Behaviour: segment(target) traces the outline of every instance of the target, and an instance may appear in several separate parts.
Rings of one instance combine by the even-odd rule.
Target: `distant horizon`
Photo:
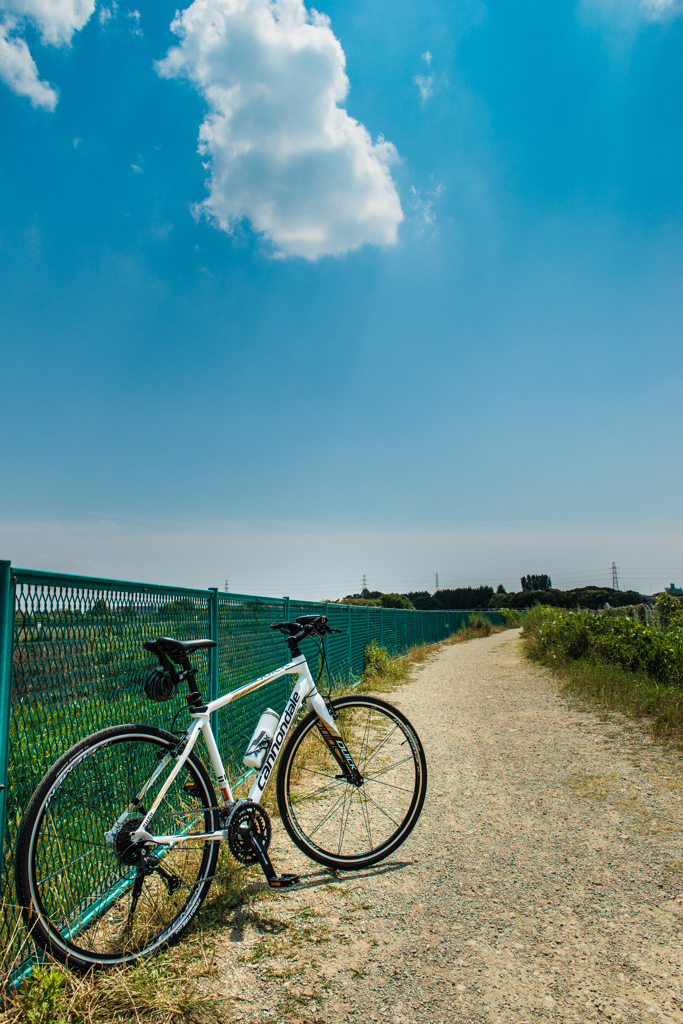
[[[519,591],[522,575],[547,572],[556,588],[565,590],[587,585],[611,587],[611,562],[616,561],[620,589],[652,594],[683,580],[683,531],[677,523],[637,530],[623,527],[598,531],[567,527],[564,531],[541,525],[526,530],[396,531],[383,530],[337,531],[294,523],[248,527],[238,523],[175,524],[174,528],[111,520],[0,523],[0,553],[17,567],[125,581],[203,589],[215,587],[222,591],[228,579],[230,592],[264,596],[285,596],[314,600],[335,600],[361,590],[364,574],[368,589],[402,593],[424,590],[433,593],[437,571],[440,589],[485,585]]]

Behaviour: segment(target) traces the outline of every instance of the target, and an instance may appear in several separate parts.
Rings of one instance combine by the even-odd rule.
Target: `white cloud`
[[[35,24],[40,31],[43,42],[52,45],[69,45],[75,32],[83,28],[95,9],[95,0],[0,0],[0,9],[4,9],[17,17],[29,20]]]
[[[344,53],[325,16],[306,10],[302,0],[197,0],[171,24],[181,41],[157,67],[164,77],[187,77],[208,102],[209,112],[200,130],[200,150],[207,158],[209,196],[197,207],[226,232],[232,232],[245,218],[274,245],[276,254],[309,258],[342,254],[365,244],[387,245],[395,242],[403,213],[388,167],[397,156],[392,144],[381,139],[373,143],[368,131],[340,106],[348,91]]]
[[[83,28],[95,9],[95,0],[0,0],[0,78],[16,93],[30,99],[33,105],[53,110],[57,102],[57,94],[54,88],[40,79],[37,67],[22,34],[26,24],[31,23],[39,30],[42,42],[47,45],[68,46],[75,32]]]
[[[57,102],[57,93],[50,85],[39,78],[37,68],[26,43],[21,37],[13,34],[15,26],[14,20],[8,17],[4,22],[0,22],[0,78],[18,95],[27,97],[33,106],[53,110]]]

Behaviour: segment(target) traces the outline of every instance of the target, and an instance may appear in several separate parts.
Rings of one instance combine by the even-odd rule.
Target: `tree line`
[[[550,576],[546,574],[528,574],[520,578],[520,590],[508,593],[502,583],[495,589],[487,585],[440,589],[431,594],[428,590],[402,593],[386,593],[364,589],[358,593],[346,595],[339,603],[343,603],[424,610],[479,610],[504,608],[523,609],[540,604],[570,609],[578,607],[597,609],[605,606],[618,607],[647,603],[648,597],[633,590],[617,591],[606,587],[588,586],[566,590],[553,588]]]

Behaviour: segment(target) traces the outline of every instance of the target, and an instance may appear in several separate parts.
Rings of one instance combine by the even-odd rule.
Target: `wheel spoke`
[[[190,917],[173,927],[189,899],[197,910],[213,875],[218,843],[200,837],[215,830],[215,798],[203,768],[193,755],[173,780],[155,816],[156,833],[188,837],[186,841],[136,849],[129,838],[143,818],[130,796],[142,789],[153,776],[153,786],[148,788],[150,801],[168,777],[174,763],[158,764],[177,741],[172,735],[142,726],[116,727],[91,737],[91,747],[75,747],[71,762],[60,762],[47,776],[26,812],[19,839],[18,887],[29,915],[33,937],[59,958],[84,967],[99,963],[123,963],[158,945],[162,932],[168,941],[188,925]],[[156,857],[182,884],[172,892],[150,857]],[[183,786],[190,778],[202,797],[189,797]],[[111,842],[103,840],[117,822],[121,822]],[[201,899],[196,901],[197,886],[202,886]]]
[[[297,727],[282,755],[278,781],[278,797],[283,823],[295,843],[312,858],[329,865],[342,867],[358,867],[380,860],[405,839],[419,816],[424,798],[426,779],[424,758],[419,741],[399,712],[377,698],[351,695],[333,700],[336,715],[336,726],[363,779],[356,786],[346,778],[338,779],[339,765],[317,727],[317,719],[312,715]],[[343,787],[341,791],[332,783],[332,777]]]

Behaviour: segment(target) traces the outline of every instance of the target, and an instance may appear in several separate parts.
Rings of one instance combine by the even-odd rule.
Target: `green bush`
[[[683,607],[677,598],[666,592],[663,592],[658,595],[656,602],[656,608],[659,615],[662,627],[666,631],[673,629],[679,629],[683,628]]]
[[[389,671],[391,660],[388,650],[380,645],[373,639],[370,644],[366,647],[364,654],[364,677],[381,676],[385,674]]]
[[[672,607],[668,618],[669,629],[659,630],[626,617],[613,617],[540,606],[529,609],[524,622],[524,638],[530,654],[547,663],[555,661],[572,661],[585,658],[595,662],[614,665],[632,672],[639,672],[657,681],[676,686],[683,686],[683,612]]]
[[[504,625],[510,628],[518,627],[523,624],[524,616],[524,612],[521,610],[512,609],[503,607],[499,609],[503,620]]]
[[[380,598],[379,601],[382,607],[389,608],[394,608],[411,610],[415,607],[410,600],[403,595],[396,593],[383,593]]]

